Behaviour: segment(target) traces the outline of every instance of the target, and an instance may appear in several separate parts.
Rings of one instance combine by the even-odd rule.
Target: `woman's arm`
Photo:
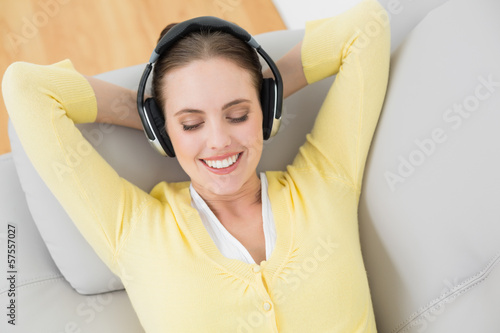
[[[97,110],[96,122],[113,124],[143,130],[142,124],[136,107],[137,92],[133,90],[127,89],[111,83],[89,76],[85,76],[93,90],[97,101]]]
[[[390,29],[388,16],[384,8],[375,0],[363,0],[354,7],[334,17],[308,22],[306,28],[301,50],[302,67],[306,80],[310,84],[336,74],[336,78],[327,95],[319,112],[312,130],[294,162],[299,168],[315,168],[328,179],[334,179],[349,185],[356,191],[360,190],[367,155],[383,103],[387,87],[390,61]]]
[[[69,60],[48,66],[43,66],[20,62],[12,64],[5,73],[2,83],[2,90],[8,113],[23,146],[33,165],[75,224],[102,259],[110,266],[114,263],[116,252],[127,237],[129,231],[146,205],[152,203],[152,197],[124,179],[108,164],[82,135],[75,124],[94,122],[97,114],[97,102],[93,89],[85,78],[74,69]],[[101,103],[111,105],[113,98],[101,98]],[[98,93],[103,92],[97,88]]]
[[[282,57],[276,63],[282,77],[284,93],[284,98],[289,96],[298,91],[307,85],[307,81],[303,69],[301,55],[302,41],[301,41]],[[273,76],[271,70],[267,69],[263,74],[265,78],[272,78]]]

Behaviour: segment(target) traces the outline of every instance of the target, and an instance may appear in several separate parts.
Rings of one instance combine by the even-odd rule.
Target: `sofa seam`
[[[41,278],[35,278],[24,281],[21,283],[16,283],[16,289],[26,287],[32,286],[34,285],[52,281],[61,279],[65,280],[64,276],[60,274],[56,274],[54,275],[50,275],[40,279]],[[4,290],[0,290],[0,296],[7,293],[9,291],[9,287],[6,287]]]
[[[482,270],[468,278],[461,283],[452,288],[453,289],[443,294],[431,301],[409,316],[409,318],[400,323],[396,328],[391,331],[393,333],[402,333],[406,332],[411,328],[420,322],[421,317],[425,316],[430,311],[435,308],[438,308],[449,303],[459,297],[488,279],[491,273],[500,262],[500,252],[497,252]]]

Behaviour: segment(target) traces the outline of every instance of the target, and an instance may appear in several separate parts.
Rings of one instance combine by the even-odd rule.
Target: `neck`
[[[248,212],[248,208],[257,206],[258,208],[261,204],[261,182],[256,173],[235,193],[227,194],[220,194],[214,193],[201,186],[193,183],[194,188],[203,199],[214,214],[220,219],[220,216],[229,214],[235,216],[241,216]]]

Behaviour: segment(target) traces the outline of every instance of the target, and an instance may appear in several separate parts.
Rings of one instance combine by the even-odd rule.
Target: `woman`
[[[93,150],[82,163],[70,163],[70,152],[89,145],[76,128],[74,122],[108,121],[130,127],[142,128],[136,114],[120,120],[109,107],[116,96],[136,93],[79,75],[68,61],[48,66],[14,63],[5,74],[3,88],[6,104],[15,128],[34,165],[91,245],[112,270],[122,279],[145,332],[375,332],[376,328],[358,236],[357,209],[365,160],[383,101],[388,77],[390,36],[386,12],[375,0],[365,0],[352,9],[333,18],[308,23],[304,39],[276,63],[283,77],[285,97],[313,82],[337,74],[312,130],[288,170],[256,174],[256,168],[262,149],[262,115],[258,93],[259,75],[239,60],[215,53],[208,53],[162,72],[154,83],[155,93],[165,113],[166,127],[179,161],[191,182],[160,183],[148,194],[123,179]],[[54,170],[54,163],[68,165],[69,171],[62,175]],[[225,231],[226,241],[218,238]],[[219,232],[209,229],[223,226]]]

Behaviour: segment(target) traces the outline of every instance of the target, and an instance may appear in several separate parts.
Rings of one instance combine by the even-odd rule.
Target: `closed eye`
[[[248,120],[248,114],[243,115],[243,116],[236,118],[227,117],[228,120],[232,123],[240,123],[245,121]],[[191,131],[196,129],[200,127],[203,123],[202,121],[201,123],[199,123],[191,125],[183,124],[183,130],[186,131]]]
[[[237,118],[229,118],[231,123],[240,123],[246,121],[248,118],[248,114],[246,114],[242,116]]]
[[[186,131],[194,130],[200,126],[201,126],[202,123],[197,123],[199,124],[189,125],[183,125],[183,130]]]

